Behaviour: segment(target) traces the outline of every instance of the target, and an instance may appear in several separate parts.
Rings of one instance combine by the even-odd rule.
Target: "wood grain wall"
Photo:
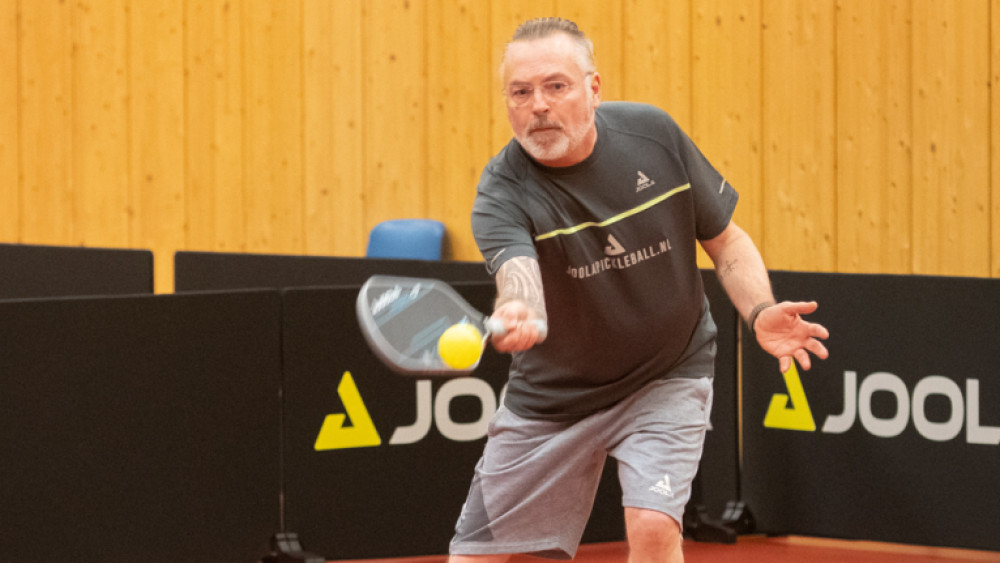
[[[809,271],[931,274],[1000,277],[1000,0],[20,0],[0,0],[0,242],[146,248],[155,251],[158,292],[172,291],[172,252],[182,249],[361,256],[371,227],[383,219],[417,216],[438,218],[448,224],[454,259],[479,260],[467,219],[481,166],[510,138],[496,72],[504,42],[524,18],[556,14],[576,20],[594,40],[606,98],[652,102],[670,111],[743,195],[735,219],[755,237],[770,268]]]

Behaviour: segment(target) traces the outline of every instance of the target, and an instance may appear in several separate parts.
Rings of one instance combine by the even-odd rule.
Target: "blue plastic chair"
[[[429,219],[395,219],[379,223],[371,230],[367,247],[366,256],[372,258],[396,258],[426,260],[441,260],[442,256],[446,229],[442,222]]]

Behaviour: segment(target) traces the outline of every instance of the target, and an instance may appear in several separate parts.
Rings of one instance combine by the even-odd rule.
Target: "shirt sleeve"
[[[680,157],[684,164],[691,184],[695,203],[696,235],[699,240],[711,239],[720,234],[728,225],[732,218],[739,197],[737,191],[709,161],[689,137],[676,125],[676,140]]]
[[[473,235],[486,264],[487,271],[493,276],[505,262],[515,257],[524,256],[537,259],[537,252],[533,243],[531,222],[518,195],[521,187],[509,179],[502,178],[494,174],[488,165],[481,178],[471,217]]]

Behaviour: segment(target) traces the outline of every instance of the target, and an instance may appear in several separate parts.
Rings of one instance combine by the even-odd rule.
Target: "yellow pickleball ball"
[[[443,332],[438,341],[438,353],[444,363],[451,368],[461,370],[471,367],[479,360],[482,350],[482,334],[474,325],[467,323],[460,323],[451,326]]]

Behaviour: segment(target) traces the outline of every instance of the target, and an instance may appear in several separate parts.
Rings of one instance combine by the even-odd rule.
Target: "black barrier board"
[[[285,291],[284,347],[285,351],[285,512],[288,529],[297,531],[310,551],[322,552],[329,560],[438,554],[445,552],[485,440],[485,427],[493,413],[506,378],[509,358],[488,348],[474,377],[438,380],[418,379],[393,374],[375,358],[357,329],[354,310],[357,289],[294,289]],[[605,471],[595,510],[583,541],[615,541],[625,537],[615,471]],[[489,310],[496,291],[492,283],[455,285],[462,295],[481,310]]]
[[[0,244],[0,299],[42,298],[67,296],[149,294],[153,293],[153,257],[151,251],[145,250]]]
[[[1000,467],[1000,380],[995,376],[1000,357],[1000,281],[987,279],[773,272],[772,281],[778,299],[819,301],[820,309],[810,317],[830,329],[829,360],[813,362],[813,370],[783,377],[775,361],[746,339],[743,344],[744,441],[743,492],[752,507],[761,531],[954,547],[1000,550],[1000,504],[995,483]]]
[[[713,518],[721,517],[727,502],[739,499],[738,418],[738,378],[737,353],[739,316],[712,270],[702,270],[702,276],[712,315],[718,329],[718,347],[715,365],[714,398],[711,416],[711,430],[707,433],[698,476],[693,486],[691,504],[703,504]]]
[[[376,274],[434,278],[451,282],[492,280],[482,262],[429,261],[421,260],[356,258],[340,257],[199,252],[183,251],[175,253],[175,291],[223,290],[251,288],[273,288],[360,285],[369,277]]]
[[[17,301],[0,302],[0,426],[4,460],[0,465],[0,557],[4,561],[44,561],[253,562],[266,552],[279,524],[279,469],[280,295],[274,292]]]

